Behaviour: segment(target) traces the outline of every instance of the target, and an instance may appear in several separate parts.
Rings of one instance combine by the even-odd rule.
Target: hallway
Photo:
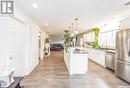
[[[130,85],[123,81],[115,77],[115,75],[110,71],[90,61],[89,62],[89,72],[85,75],[73,75],[69,76],[68,73],[67,69],[64,63],[63,56],[63,52],[51,52],[51,55],[47,58],[45,58],[43,62],[43,59],[40,63],[30,75],[25,77],[21,83],[22,86],[24,86],[24,88],[130,88]]]

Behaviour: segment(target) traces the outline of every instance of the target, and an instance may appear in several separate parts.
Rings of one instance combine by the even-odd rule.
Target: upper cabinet
[[[119,28],[120,24],[118,21],[111,21],[109,22],[108,22],[97,25],[97,28],[100,29],[98,37],[95,38],[95,32],[91,31],[86,32],[86,34],[84,34],[84,40],[85,44],[90,45],[96,44],[98,43],[93,43],[93,42],[98,41],[98,42],[99,47],[106,48],[115,48],[116,42],[116,33]],[[129,18],[129,22],[127,19],[128,24],[127,25],[129,24],[130,20]],[[125,23],[125,22],[122,21],[122,23],[126,24]],[[130,25],[129,26],[130,28]],[[99,40],[96,40],[97,39]]]
[[[95,37],[94,32],[91,32],[87,34],[84,34],[83,38],[84,36],[84,42],[95,42]]]
[[[104,32],[100,33],[99,38],[99,43],[100,47],[107,48],[115,48],[116,40],[116,34],[117,30],[110,30],[112,31]]]

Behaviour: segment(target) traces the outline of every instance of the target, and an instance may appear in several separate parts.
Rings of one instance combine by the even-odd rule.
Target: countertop
[[[77,46],[73,51],[74,54],[88,54],[88,53],[85,49],[81,48],[77,48]]]
[[[114,50],[116,49],[110,48],[96,48],[88,47],[84,47],[87,48],[94,49],[105,50]]]
[[[74,54],[90,54],[88,52],[84,51],[83,52],[79,51],[73,51]]]
[[[102,50],[108,52],[115,53],[116,52],[115,49],[109,48],[96,48],[88,47],[84,47],[87,48],[98,50]]]
[[[106,50],[106,52],[114,53],[115,55],[116,51],[114,50]]]

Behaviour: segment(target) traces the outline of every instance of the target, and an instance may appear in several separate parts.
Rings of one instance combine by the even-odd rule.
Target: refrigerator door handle
[[[116,50],[115,57],[118,58],[119,58],[119,53],[117,48]]]
[[[129,42],[127,43],[128,45],[127,44],[128,48],[127,46],[128,51],[127,49],[128,53],[128,56],[130,56],[130,36],[129,36],[127,41]]]

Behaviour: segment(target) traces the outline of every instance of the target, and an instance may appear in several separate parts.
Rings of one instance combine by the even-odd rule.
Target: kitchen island
[[[72,47],[70,48],[69,48],[67,52],[65,50],[64,53],[64,59],[65,63],[70,75],[75,74],[86,74],[88,70],[88,51],[87,53],[84,47]]]

